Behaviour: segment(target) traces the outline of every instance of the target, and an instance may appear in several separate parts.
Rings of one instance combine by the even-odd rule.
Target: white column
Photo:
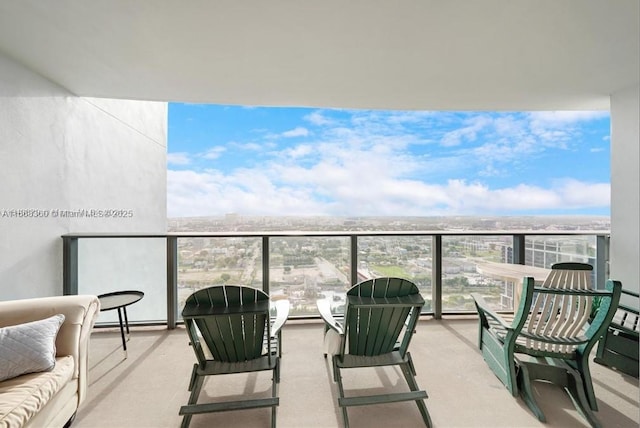
[[[611,96],[611,236],[610,259],[610,277],[621,281],[625,289],[638,291],[640,282],[640,137],[640,85],[617,92]]]

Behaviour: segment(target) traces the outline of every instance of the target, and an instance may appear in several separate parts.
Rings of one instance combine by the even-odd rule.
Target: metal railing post
[[[65,236],[63,239],[63,295],[78,295],[78,238]]]
[[[350,276],[351,280],[350,287],[358,283],[358,244],[356,235],[350,235]]]
[[[262,236],[262,273],[263,291],[269,295],[270,283],[270,277],[269,273],[270,269],[269,254],[270,250],[269,243],[269,236]]]
[[[442,319],[442,235],[433,235],[432,240],[432,302],[434,318],[437,319]]]
[[[177,294],[178,255],[178,250],[177,237],[169,236],[166,238],[167,278],[166,290],[167,296],[167,329],[175,329],[177,324],[178,301]]]
[[[525,243],[525,239],[526,235],[522,234],[513,234],[513,264],[519,264],[524,265],[526,260]]]
[[[595,271],[596,289],[604,289],[606,280],[609,276],[609,253],[610,237],[605,235],[596,235],[596,262]]]

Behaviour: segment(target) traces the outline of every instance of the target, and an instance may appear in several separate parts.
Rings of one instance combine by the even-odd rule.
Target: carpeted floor
[[[438,320],[427,319],[420,322],[410,348],[416,368],[418,384],[429,393],[427,405],[435,427],[563,427],[589,427],[587,423],[575,409],[568,395],[558,387],[538,382],[536,388],[540,404],[547,417],[547,424],[540,423],[521,400],[513,398],[488,368],[477,348],[477,318]],[[159,428],[180,426],[179,408],[188,400],[187,386],[195,358],[184,329],[133,327],[128,345],[128,358],[124,359],[118,329],[95,329],[91,340],[89,394],[74,423],[74,428]],[[330,359],[324,359],[322,353],[323,329],[321,323],[289,321],[283,332],[284,350],[277,425],[281,427],[302,428],[307,427],[330,428],[343,426],[341,413],[336,401],[337,389],[331,378]],[[596,415],[603,427],[639,427],[639,381],[591,362],[591,368],[600,409]],[[349,408],[350,427],[423,427],[422,418],[413,402]],[[266,397],[270,391],[270,374],[266,373],[212,377],[206,382],[201,395],[203,401],[220,396],[256,395]],[[191,427],[270,427],[270,409],[255,409],[193,416]],[[406,388],[399,370],[386,368],[355,369],[345,377],[345,389],[360,388],[379,391],[383,388]]]

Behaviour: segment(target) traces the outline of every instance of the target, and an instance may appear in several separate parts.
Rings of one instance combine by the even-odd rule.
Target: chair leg
[[[276,428],[276,412],[277,406],[272,406],[271,424],[271,428]]]
[[[577,361],[576,365],[568,363],[571,367],[577,370],[581,376],[584,392],[588,401],[590,409],[594,411],[598,411],[597,399],[596,399],[589,367],[589,362],[588,357]]]
[[[195,364],[193,369],[191,381],[189,387],[189,389],[191,392],[188,403],[190,405],[196,404],[198,398],[202,388],[204,381],[204,376],[199,376],[197,373],[198,364]],[[191,420],[192,414],[185,414],[181,424],[181,428],[188,428]]]
[[[408,362],[404,364],[400,364],[401,369],[407,383],[411,391],[419,391],[420,389],[415,378],[415,369],[411,357],[407,352]],[[422,416],[426,426],[430,428],[432,427],[432,422],[427,408],[424,400],[420,399],[418,400],[414,400]]]
[[[592,411],[592,407],[588,400],[588,397],[585,396],[586,382],[583,382],[582,377],[578,371],[572,368],[567,369],[568,380],[567,385],[565,388],[572,400],[574,405],[593,428],[601,428],[601,425],[595,416]]]
[[[196,364],[195,363],[192,369],[192,372],[188,388],[188,391],[192,391],[194,387],[197,377],[197,371],[198,365]]]
[[[336,356],[332,357],[334,369],[334,381],[338,384],[339,396],[339,404],[341,408],[343,416],[344,423],[344,427],[349,428],[349,423],[347,410],[347,406],[343,406],[340,404],[340,400],[345,397],[341,373],[336,361]]]
[[[272,398],[277,398],[278,394],[278,385],[280,381],[280,370],[279,368],[280,360],[278,359],[275,366],[273,370],[272,387]],[[276,421],[277,405],[273,405],[271,413],[271,428],[276,428]]]
[[[517,374],[515,360],[513,353],[507,353],[506,357],[505,366],[507,373],[507,388],[513,397],[517,397],[519,393],[518,389],[517,378]]]
[[[339,370],[336,359],[336,356],[332,356],[333,375],[333,378],[334,382],[338,382]]]
[[[479,327],[478,336],[478,347],[481,351],[483,347],[483,340],[484,328],[485,328],[482,321],[482,316],[479,323],[478,322]]]
[[[546,422],[546,418],[544,414],[537,403],[531,384],[531,377],[526,364],[521,364],[518,369],[517,380],[519,389],[519,393],[521,397],[525,402],[529,408],[542,423]]]
[[[538,418],[541,422],[545,422],[545,417],[541,409],[534,398],[534,394],[532,386],[532,382],[538,380],[546,381],[563,388],[569,395],[574,405],[579,412],[589,423],[592,428],[601,428],[601,425],[591,410],[590,405],[586,396],[582,377],[579,371],[570,366],[563,361],[550,358],[544,358],[542,359],[524,361],[519,358],[518,384],[521,396],[530,409]]]

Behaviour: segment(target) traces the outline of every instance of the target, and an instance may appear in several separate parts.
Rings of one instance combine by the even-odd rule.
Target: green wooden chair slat
[[[261,407],[272,407],[271,426],[275,428],[276,411],[279,401],[277,390],[281,352],[281,328],[285,324],[289,309],[288,301],[279,301],[275,303],[277,317],[272,324],[269,295],[251,287],[232,285],[223,285],[205,288],[192,293],[187,299],[182,312],[190,342],[196,355],[197,362],[193,368],[189,388],[191,392],[188,404],[181,407],[180,412],[183,416],[182,427],[188,427],[193,414]],[[268,399],[251,399],[199,404],[197,402],[205,376],[262,371],[272,371],[272,397]]]
[[[385,277],[367,280],[357,284],[348,290],[343,324],[337,321],[330,312],[329,303],[325,300],[318,301],[318,309],[325,322],[325,334],[337,333],[340,339],[337,353],[332,356],[334,382],[338,383],[338,403],[342,410],[345,427],[350,426],[346,407],[405,401],[415,401],[427,427],[431,427],[431,420],[424,401],[427,396],[417,385],[413,363],[408,349],[424,300],[415,284],[405,279]],[[397,392],[367,396],[345,397],[341,370],[353,368],[376,367],[382,366],[399,366],[411,392]]]
[[[385,334],[379,335],[376,339],[377,346],[376,355],[387,353],[392,351],[394,347],[407,318],[410,309],[402,308],[397,308],[391,311],[387,311],[383,316],[381,320],[381,325],[386,329]]]
[[[220,360],[229,360],[224,344],[223,336],[220,333],[221,330],[216,326],[217,320],[215,319],[208,320],[204,319],[196,319],[195,323],[199,331],[203,335],[203,340],[210,351],[214,356],[215,359]]]

